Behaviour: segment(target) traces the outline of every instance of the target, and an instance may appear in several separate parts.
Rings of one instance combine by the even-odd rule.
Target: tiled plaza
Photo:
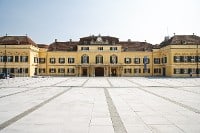
[[[60,77],[30,78],[27,77],[23,78],[0,79],[0,132],[5,133],[200,133],[200,78],[156,78],[134,77]]]

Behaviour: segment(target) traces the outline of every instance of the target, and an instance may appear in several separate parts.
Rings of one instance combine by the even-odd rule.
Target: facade
[[[200,62],[200,55],[199,51],[200,37],[195,35],[174,35],[172,38],[166,37],[164,41],[158,45],[153,45],[146,42],[140,42],[128,40],[129,41],[119,41],[117,37],[103,36],[97,35],[99,36],[91,36],[80,38],[79,42],[70,40],[66,42],[60,42],[56,40],[52,43],[48,45],[42,44],[37,44],[28,37],[26,36],[6,36],[0,37],[0,73],[12,73],[18,76],[32,76],[36,75],[45,76],[157,76],[180,77],[190,77],[188,76],[198,77],[200,72],[199,64]]]

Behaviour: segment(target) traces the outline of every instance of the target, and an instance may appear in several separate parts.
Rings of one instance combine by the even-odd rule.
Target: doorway
[[[87,76],[87,68],[83,68],[82,71],[82,76]]]
[[[116,68],[112,68],[111,71],[111,76],[117,76]]]
[[[104,76],[104,68],[100,67],[96,68],[95,69],[95,76]]]
[[[163,68],[163,76],[166,76],[166,68]]]

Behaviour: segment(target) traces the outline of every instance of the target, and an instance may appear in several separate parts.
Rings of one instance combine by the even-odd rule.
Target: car
[[[15,76],[15,75],[11,73],[12,74],[6,73],[0,73],[0,79],[1,79],[14,78]]]
[[[11,73],[10,75],[9,73],[9,78],[14,78],[15,76],[15,75]]]
[[[6,74],[4,73],[0,73],[0,79],[5,79],[6,78]]]

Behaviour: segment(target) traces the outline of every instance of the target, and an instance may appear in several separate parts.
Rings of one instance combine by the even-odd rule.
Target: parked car
[[[0,73],[0,79],[5,79],[6,78],[6,74],[4,73]]]
[[[11,73],[10,75],[9,73],[9,78],[14,78],[15,76],[15,75]]]
[[[0,79],[13,78],[16,76],[14,74],[10,74],[6,73],[8,74],[4,73],[0,73]]]

